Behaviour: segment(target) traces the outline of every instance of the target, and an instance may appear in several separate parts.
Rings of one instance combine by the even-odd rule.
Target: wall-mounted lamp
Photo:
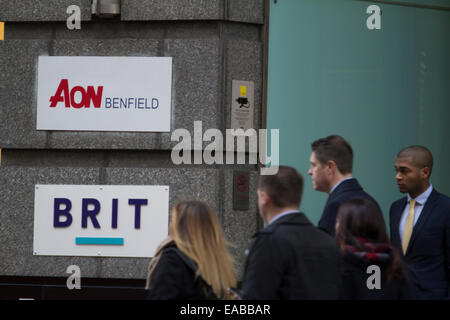
[[[109,18],[114,17],[118,15],[120,15],[120,0],[93,0],[92,5],[92,14],[94,14],[102,18]]]

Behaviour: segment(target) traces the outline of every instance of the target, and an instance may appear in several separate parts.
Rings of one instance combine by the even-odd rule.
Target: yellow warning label
[[[240,86],[240,96],[242,97],[246,97],[246,88],[247,90],[246,86]]]
[[[0,40],[4,40],[4,22],[0,22]]]

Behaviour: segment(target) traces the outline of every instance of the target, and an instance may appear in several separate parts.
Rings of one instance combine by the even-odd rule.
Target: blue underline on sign
[[[124,243],[124,238],[119,238],[99,237],[76,237],[75,239],[76,245],[123,245]]]

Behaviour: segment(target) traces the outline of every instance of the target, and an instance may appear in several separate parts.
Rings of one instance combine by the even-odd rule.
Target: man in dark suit
[[[393,203],[390,209],[390,220],[391,242],[400,250],[407,265],[407,270],[415,295],[417,299],[450,299],[450,198],[436,191],[429,181],[433,165],[433,158],[431,152],[423,146],[411,146],[400,151],[395,162],[396,176],[395,176],[400,192],[407,193],[407,196]]]
[[[254,300],[265,299],[338,299],[340,284],[340,255],[338,247],[334,239],[324,232],[312,225],[308,219],[299,209],[303,187],[303,178],[295,169],[290,167],[280,166],[277,175],[260,175],[257,193],[259,211],[262,218],[268,225],[256,235],[256,239],[249,251],[243,278],[242,298]]]
[[[317,191],[326,192],[329,196],[318,225],[322,229],[326,231],[334,238],[335,232],[335,227],[338,210],[341,204],[355,198],[362,198],[371,200],[379,207],[378,202],[365,192],[356,179],[352,177],[353,159],[353,150],[349,143],[340,136],[336,135],[332,135],[318,140],[312,143],[312,152],[310,158],[310,168],[308,173],[312,178],[313,188]]]

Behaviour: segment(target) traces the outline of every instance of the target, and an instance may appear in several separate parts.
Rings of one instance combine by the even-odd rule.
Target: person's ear
[[[268,194],[264,191],[259,191],[259,194],[262,204],[266,205],[270,202],[270,198]]]
[[[421,169],[420,170],[420,175],[423,180],[428,180],[430,176],[431,172],[430,168],[426,166]]]
[[[329,174],[334,174],[336,172],[337,168],[336,164],[333,160],[329,160],[326,164],[327,169]]]

